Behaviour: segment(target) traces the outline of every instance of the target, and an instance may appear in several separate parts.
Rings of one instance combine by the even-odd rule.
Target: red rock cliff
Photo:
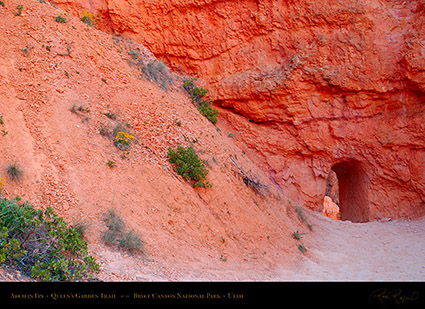
[[[339,179],[342,218],[357,221],[365,221],[385,217],[404,217],[424,214],[425,192],[425,124],[424,120],[425,82],[425,1],[379,0],[364,1],[348,0],[293,1],[261,0],[228,1],[224,0],[137,0],[129,1],[107,0],[59,0],[55,3],[79,15],[84,9],[101,16],[97,27],[140,41],[159,57],[165,60],[173,67],[202,77],[208,84],[211,96],[222,108],[221,115],[231,123],[239,138],[246,144],[248,152],[267,170],[276,185],[288,196],[316,209],[321,207],[326,188],[326,178],[332,168]]]

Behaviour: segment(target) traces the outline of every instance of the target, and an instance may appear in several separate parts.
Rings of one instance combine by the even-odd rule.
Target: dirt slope
[[[0,177],[5,179],[4,195],[8,197],[19,195],[41,208],[51,206],[70,223],[88,222],[87,237],[90,253],[95,256],[102,269],[99,278],[106,281],[141,280],[252,280],[358,279],[350,270],[368,266],[369,257],[359,266],[345,262],[345,257],[360,246],[366,249],[376,232],[385,231],[385,248],[391,248],[393,240],[409,249],[412,265],[397,271],[387,269],[384,262],[378,269],[385,279],[407,279],[424,274],[423,264],[423,220],[414,226],[415,234],[402,222],[375,222],[359,225],[346,222],[336,222],[304,209],[302,213],[307,221],[303,222],[295,209],[297,205],[286,198],[250,158],[250,150],[236,144],[238,132],[229,131],[230,126],[221,118],[216,127],[199,114],[182,88],[182,80],[174,75],[174,84],[163,90],[157,84],[140,77],[141,72],[128,62],[132,60],[128,52],[138,51],[144,61],[152,60],[152,55],[141,45],[111,36],[86,25],[76,18],[53,6],[29,0],[16,1],[8,0],[0,10],[0,114],[3,118],[0,139]],[[209,171],[208,179],[214,187],[194,189],[177,175],[167,160],[167,148],[191,144],[208,163]],[[101,239],[106,227],[103,216],[112,205],[129,227],[141,234],[145,245],[143,254],[133,256],[105,246]],[[136,140],[127,153],[116,148],[111,140],[101,135],[100,130],[113,128],[118,122],[129,125]],[[240,166],[269,186],[268,192],[262,197],[245,185],[230,156],[235,158]],[[9,163],[17,163],[25,173],[20,181],[13,181],[5,174]],[[405,251],[396,249],[387,267],[396,261],[401,266]],[[347,240],[365,231],[370,226],[372,234],[358,238],[355,247]],[[330,272],[334,267],[333,261],[341,264],[345,271],[335,278]],[[293,239],[292,234],[297,231],[307,233],[301,241]],[[59,23],[54,20],[59,14],[67,19],[67,23]],[[372,280],[375,269],[371,264],[366,272]],[[82,112],[71,112],[73,105],[84,108]],[[302,243],[307,249],[304,256],[297,247]],[[16,15],[17,4],[23,4],[21,15]],[[1,274],[4,280],[22,280],[15,278]],[[113,160],[116,166],[110,169],[106,163]],[[388,233],[393,228],[406,233]],[[116,114],[113,120],[104,113]]]
[[[183,81],[176,76],[174,83],[165,92],[157,84],[140,77],[141,73],[136,67],[128,64],[132,57],[127,52],[138,51],[143,60],[149,61],[151,56],[141,45],[116,38],[90,27],[60,9],[34,1],[8,1],[0,10],[0,97],[3,128],[8,134],[0,136],[1,176],[6,182],[3,192],[8,197],[19,195],[41,208],[51,206],[69,222],[83,221],[89,224],[87,238],[91,248],[100,255],[109,250],[103,245],[101,238],[106,228],[103,216],[112,205],[128,226],[141,234],[145,245],[142,263],[190,264],[200,263],[211,268],[234,264],[246,269],[257,265],[291,264],[291,255],[299,253],[291,236],[298,223],[292,206],[279,193],[243,151],[233,144],[238,132],[228,132],[213,125],[200,115],[181,86]],[[207,178],[214,186],[208,189],[194,189],[177,175],[167,160],[167,147],[193,146],[202,159],[207,160],[210,172]],[[130,127],[135,140],[129,151],[124,152],[113,145],[112,141],[98,133],[103,129],[110,130],[119,122]],[[263,198],[245,185],[230,156],[234,157],[245,171],[250,171],[271,188]],[[6,169],[9,163],[16,163],[25,173],[19,182],[7,178]],[[59,23],[54,20],[59,14],[67,19],[67,23]],[[70,112],[74,105],[83,107],[84,112]],[[21,15],[14,15],[20,2],[24,5]],[[110,259],[117,263],[116,252],[110,251]],[[113,160],[116,166],[110,169],[106,163]],[[114,114],[116,120],[109,119],[104,113]],[[286,214],[292,209],[292,219]]]

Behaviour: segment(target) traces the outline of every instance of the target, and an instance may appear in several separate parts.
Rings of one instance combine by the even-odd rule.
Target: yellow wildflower
[[[120,131],[119,133],[118,131],[114,142],[117,147],[123,150],[127,149],[134,138],[133,136],[126,132],[122,132]]]

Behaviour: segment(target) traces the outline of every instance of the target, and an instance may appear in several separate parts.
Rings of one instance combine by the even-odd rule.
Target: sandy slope
[[[141,275],[150,278],[174,278],[161,274],[168,264],[178,269],[180,265],[198,265],[200,270],[217,262],[252,268],[265,263],[266,267],[276,264],[276,259],[286,264],[291,263],[294,243],[291,234],[299,224],[293,211],[290,218],[286,211],[294,207],[271,186],[267,195],[262,197],[245,185],[239,171],[229,157],[235,158],[240,166],[270,186],[266,176],[248,156],[249,149],[240,149],[234,142],[238,132],[230,132],[220,123],[215,127],[199,113],[182,86],[183,80],[173,74],[174,84],[165,91],[154,82],[148,81],[137,67],[128,63],[133,59],[128,53],[137,51],[144,61],[149,61],[149,54],[144,54],[144,47],[89,27],[79,19],[47,4],[22,0],[24,9],[21,15],[15,15],[17,1],[10,1],[0,11],[0,112],[3,118],[1,129],[8,132],[0,137],[0,177],[5,179],[3,195],[10,198],[18,195],[39,208],[51,207],[71,224],[88,223],[87,238],[91,252],[99,257],[103,269],[117,266],[119,270],[103,280],[121,280],[127,268],[136,276],[138,268],[129,262],[134,258],[118,259],[122,255],[103,245],[102,236],[106,228],[103,216],[112,205],[128,227],[141,235],[144,243],[144,253],[141,259],[135,259],[136,264],[154,266]],[[194,188],[177,174],[167,159],[167,149],[191,145],[209,168],[208,181],[213,184],[213,188]],[[114,146],[113,141],[99,134],[102,127],[111,130],[119,123],[130,127],[135,140],[128,151],[123,151]],[[13,181],[6,175],[7,165],[15,162],[24,172],[21,181]],[[55,18],[60,14],[67,17],[67,23],[56,23]],[[82,106],[83,112],[72,112],[72,106]],[[115,161],[115,167],[111,168],[105,163]],[[113,120],[107,113],[116,115]]]
[[[214,264],[201,262],[175,265],[163,264],[159,262],[141,258],[137,259],[129,257],[122,258],[118,252],[104,251],[100,253],[101,260],[105,261],[103,278],[107,280],[138,281],[425,281],[425,243],[422,238],[425,233],[425,218],[413,221],[405,221],[401,220],[361,223],[352,223],[348,221],[335,221],[323,216],[319,213],[309,212],[308,217],[313,226],[313,231],[308,232],[300,241],[308,250],[305,255],[299,253],[297,262],[290,266],[276,261],[276,264],[267,268],[260,264],[249,267],[218,261]]]

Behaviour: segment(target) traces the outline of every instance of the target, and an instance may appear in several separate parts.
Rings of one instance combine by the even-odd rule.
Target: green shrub
[[[298,206],[295,207],[295,210],[297,214],[299,219],[300,219],[304,224],[307,220],[304,214],[302,207],[298,205]]]
[[[94,258],[87,253],[87,243],[83,241],[75,229],[67,227],[67,223],[48,206],[45,211],[33,208],[28,202],[19,205],[20,197],[11,200],[5,199],[0,200],[0,262],[9,265],[13,265],[19,269],[25,274],[44,281],[77,281],[92,278],[94,273],[99,271],[99,266],[95,262]]]
[[[309,223],[306,217],[302,208],[303,207],[299,205],[295,205],[295,210],[299,219],[301,222],[306,224],[310,231],[311,230],[313,229],[313,225]]]
[[[17,11],[15,11],[14,15],[17,16],[21,15],[22,14],[23,6],[24,5],[20,4],[16,7]]]
[[[195,83],[197,79],[198,78],[190,78],[185,81],[185,82],[183,86],[185,90],[189,93],[193,102],[199,105],[203,100],[203,97],[207,94],[208,90],[206,89],[197,87]]]
[[[211,122],[215,125],[217,122],[217,118],[219,114],[218,110],[212,108],[213,101],[205,101],[204,98],[207,94],[208,90],[204,88],[200,88],[196,86],[195,82],[197,79],[195,78],[191,78],[186,80],[183,86],[184,88],[190,95],[193,103],[197,105],[199,112],[204,116]]]
[[[204,116],[211,122],[214,124],[216,124],[218,120],[217,118],[219,114],[218,110],[216,110],[211,107],[213,101],[209,102],[204,101],[203,103],[199,105],[198,109],[200,113]]]
[[[185,149],[179,145],[177,152],[170,147],[168,150],[169,162],[177,166],[177,173],[183,177],[183,179],[191,181],[193,187],[210,187],[212,186],[208,181],[204,182],[209,171],[205,167],[205,162],[198,157],[191,146]]]
[[[108,160],[106,164],[109,165],[107,166],[111,168],[115,166],[115,162],[110,160]]]
[[[299,240],[304,236],[302,235],[306,235],[306,233],[300,233],[298,230],[292,234],[293,238]]]
[[[66,23],[67,21],[67,19],[66,18],[61,16],[62,15],[58,15],[55,19],[56,22],[61,23]]]
[[[307,250],[305,246],[301,244],[298,244],[298,249],[304,254]]]

